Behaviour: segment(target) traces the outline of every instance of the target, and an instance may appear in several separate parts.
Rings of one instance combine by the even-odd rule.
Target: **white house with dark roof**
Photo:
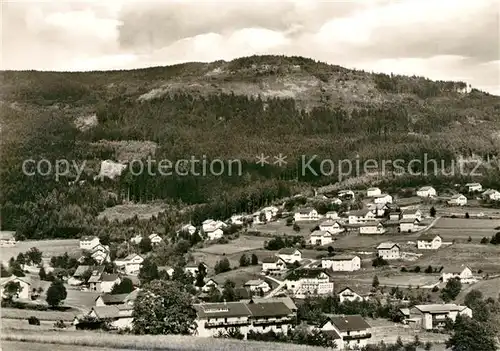
[[[309,243],[312,245],[317,246],[322,246],[330,244],[334,241],[333,235],[329,232],[321,230],[317,230],[313,232],[312,232],[309,239]]]
[[[405,209],[401,211],[401,219],[418,219],[420,222],[422,219],[422,212],[420,211],[421,210],[417,208],[415,209]]]
[[[489,189],[482,193],[483,198],[485,198],[494,201],[500,201],[500,192],[494,189]]]
[[[442,245],[442,238],[438,235],[427,233],[420,235],[418,239],[417,240],[417,248],[420,250],[435,250],[439,249]]]
[[[424,186],[417,190],[417,196],[422,197],[436,197],[437,195],[437,191],[431,186]]]
[[[350,211],[348,214],[348,223],[351,224],[367,223],[368,222],[376,221],[376,214],[372,211],[368,209],[362,209],[364,210]]]
[[[251,292],[256,292],[263,291],[261,292],[266,293],[271,290],[271,286],[265,281],[261,279],[253,279],[255,280],[250,280],[245,283],[243,287],[249,288]]]
[[[100,239],[96,236],[84,236],[80,238],[79,245],[80,249],[85,250],[90,250],[100,244]]]
[[[342,303],[348,301],[350,302],[355,301],[363,301],[364,297],[360,295],[352,289],[348,287],[346,287],[337,293],[338,296],[341,304]]]
[[[110,293],[112,290],[115,284],[120,284],[121,280],[118,274],[99,273],[99,271],[93,271],[91,276],[88,281],[89,285],[89,290],[91,291],[103,293]]]
[[[312,268],[303,268],[301,269],[296,269],[290,272],[285,278],[285,283],[286,289],[290,291],[295,298],[302,298],[309,295],[328,295],[333,294],[334,288],[334,283],[330,281],[330,276],[326,273],[324,269]]]
[[[390,242],[386,242],[379,244],[377,247],[377,255],[382,258],[386,260],[399,259],[401,258],[400,250],[400,246],[398,244]]]
[[[356,271],[361,269],[361,261],[360,257],[356,255],[345,254],[335,255],[336,256],[322,258],[321,263],[321,267],[326,269],[330,269],[333,271],[345,271],[349,272]]]
[[[391,195],[387,194],[381,194],[374,197],[373,202],[376,204],[384,204],[391,203],[393,202],[393,198]]]
[[[378,235],[383,234],[387,231],[386,230],[384,226],[381,222],[375,222],[368,222],[361,225],[360,225],[359,229],[359,233],[362,234],[371,234]]]
[[[356,348],[360,349],[371,343],[372,336],[371,331],[371,326],[359,315],[343,315],[331,317],[321,326],[321,330],[324,331],[333,330],[340,336],[340,340],[336,340],[337,346],[340,350],[348,349],[352,349]]]
[[[287,263],[289,263],[300,262],[302,259],[302,255],[301,251],[295,248],[284,248],[280,250],[279,251],[277,255],[277,256]]]
[[[313,208],[300,208],[294,215],[294,219],[296,222],[303,221],[311,221],[318,220],[319,218],[318,212]]]
[[[472,183],[469,183],[465,184],[465,186],[468,190],[470,192],[481,192],[483,189],[481,184],[476,182]]]
[[[132,253],[125,257],[126,258],[116,259],[114,262],[117,267],[123,272],[128,275],[137,275],[141,267],[144,260],[142,256],[138,254]]]
[[[450,266],[444,267],[441,273],[441,278],[444,283],[454,278],[458,278],[462,284],[469,284],[475,282],[476,280],[473,275],[471,268],[465,265],[458,265],[454,266]]]
[[[402,321],[406,324],[410,324],[414,323],[416,326],[420,326],[422,329],[427,330],[437,329],[443,326],[448,318],[455,322],[457,315],[463,315],[472,317],[472,311],[469,307],[453,304],[430,304],[426,305],[416,305],[409,310],[409,317]]]
[[[285,261],[281,258],[276,256],[272,257],[266,257],[262,259],[262,272],[267,273],[274,273],[285,272],[287,269],[287,265]]]
[[[404,218],[399,221],[399,230],[401,233],[414,232],[420,230],[419,223],[421,222],[416,218]]]
[[[207,293],[208,293],[214,289],[220,290],[220,287],[218,282],[212,278],[208,278],[210,279],[205,279],[205,285],[201,288],[202,292]]]
[[[319,230],[328,232],[331,234],[337,234],[341,233],[345,230],[340,222],[332,220],[331,221],[330,219],[323,222],[319,225]]]
[[[208,266],[204,263],[203,262],[199,263],[189,263],[185,266],[184,271],[185,273],[189,273],[192,277],[196,278],[199,270],[199,266],[200,264],[204,266],[206,271],[208,270]]]
[[[467,197],[466,197],[462,194],[455,194],[449,199],[447,203],[450,205],[455,206],[465,206],[467,203]]]
[[[204,233],[206,236],[208,240],[216,240],[222,238],[224,234],[223,230],[221,228],[211,227],[207,227],[207,229],[204,229]]]
[[[381,191],[381,189],[377,187],[372,187],[367,189],[367,197],[374,197],[382,194]]]

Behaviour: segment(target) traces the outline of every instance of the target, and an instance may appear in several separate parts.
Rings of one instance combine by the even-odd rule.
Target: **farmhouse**
[[[219,284],[213,279],[211,278],[205,281],[205,285],[201,288],[202,292],[207,293],[213,290],[214,289],[220,290],[219,288]]]
[[[384,242],[386,243],[382,243],[377,246],[377,255],[382,258],[388,260],[396,259],[400,259],[400,247],[398,244],[390,242]]]
[[[364,209],[364,210],[353,211],[349,212],[348,217],[348,223],[351,224],[356,224],[369,222],[374,221],[376,220],[376,216],[373,212],[368,209]]]
[[[287,263],[301,262],[302,258],[302,253],[298,249],[292,248],[284,248],[279,251],[277,256]]]
[[[100,321],[110,321],[111,328],[116,329],[123,329],[132,328],[133,319],[132,315],[133,307],[127,304],[121,304],[123,305],[100,306],[94,306],[88,314],[89,317],[93,317]]]
[[[326,269],[330,269],[333,271],[348,271],[350,272],[358,270],[361,268],[361,260],[359,256],[353,255],[336,255],[332,257],[323,258],[321,262],[321,267]]]
[[[464,186],[468,189],[469,192],[481,192],[482,190],[482,185],[479,183],[468,183]]]
[[[68,283],[71,285],[82,285],[80,284],[86,283],[86,276],[90,271],[90,275],[95,274],[102,274],[104,271],[105,267],[103,266],[97,266],[79,265],[76,270],[72,277],[73,278],[68,279]],[[90,276],[87,277],[88,279]]]
[[[286,290],[290,290],[295,297],[300,298],[304,297],[307,295],[325,295],[332,294],[334,290],[334,283],[330,281],[330,276],[326,274],[324,269],[300,269],[295,269],[286,276],[285,281]]]
[[[113,294],[105,293],[98,296],[95,300],[95,306],[101,306],[120,305],[127,304],[133,306],[138,294],[139,290],[135,290],[130,293],[118,294]]]
[[[400,220],[399,225],[399,230],[401,233],[418,231],[420,229],[419,226],[419,220],[415,218],[404,218]]]
[[[112,289],[115,284],[120,284],[121,280],[119,276],[116,274],[99,273],[98,271],[94,271],[88,281],[89,285],[89,290],[104,293],[111,293]]]
[[[319,218],[318,213],[315,209],[311,208],[301,208],[303,209],[299,209],[299,211],[294,214],[294,220],[297,221],[311,221],[318,220]]]
[[[100,244],[100,241],[98,237],[96,236],[84,236],[80,238],[79,245],[80,249],[85,250],[90,250]]]
[[[417,305],[409,310],[409,318],[404,320],[404,324],[414,324],[425,330],[432,330],[444,326],[446,319],[448,318],[455,322],[457,315],[464,315],[472,317],[472,310],[466,306],[462,306],[454,304],[431,304],[427,305]]]
[[[392,203],[393,199],[393,198],[391,195],[387,194],[383,194],[375,196],[373,202],[376,204],[381,204]]]
[[[459,266],[453,266],[445,267],[442,272],[442,276],[441,277],[444,284],[449,280],[453,278],[459,278],[462,284],[467,284],[471,283],[475,281],[472,271],[468,266],[463,265]]]
[[[339,217],[338,212],[334,211],[330,211],[325,214],[325,218],[329,219],[333,219],[334,220],[339,219]]]
[[[137,275],[144,260],[145,259],[141,256],[137,254],[131,254],[121,259],[116,259],[114,262],[117,267],[123,272],[128,275]]]
[[[0,231],[0,247],[11,247],[16,245],[16,241],[14,236],[14,232],[4,231]]]
[[[19,277],[12,275],[12,276],[0,279],[0,296],[5,299],[4,288],[9,282],[18,283],[20,287],[20,291],[13,297],[20,299],[30,299],[31,295],[31,283],[28,277]]]
[[[244,285],[244,287],[248,288],[250,291],[254,292],[258,292],[263,291],[261,292],[266,293],[271,290],[271,286],[266,282],[265,281],[260,279],[255,279],[257,280],[251,280],[247,281]]]
[[[204,233],[207,237],[208,240],[216,240],[222,238],[224,233],[222,229],[214,227],[209,227],[206,229],[204,229]]]
[[[99,243],[94,247],[91,250],[90,248],[91,256],[98,264],[101,264],[105,262],[109,262],[111,261],[110,257],[110,253],[109,246],[105,245],[103,245]],[[82,255],[81,259],[85,257],[83,256]]]
[[[467,204],[467,199],[464,195],[460,194],[455,194],[457,195],[453,195],[448,202],[449,205],[454,205],[463,206]]]
[[[436,250],[440,248],[442,244],[442,239],[439,235],[427,234],[421,234],[417,240],[417,248],[421,250],[426,249]]]
[[[369,344],[372,336],[371,332],[371,326],[359,315],[343,315],[341,316],[330,317],[328,321],[322,325],[321,330],[324,331],[335,331],[340,336],[340,340],[336,340],[337,346],[341,349],[352,349],[356,348],[359,349],[364,347]]]
[[[179,232],[185,232],[189,234],[189,235],[193,235],[196,231],[198,229],[190,223],[189,223],[182,226],[177,233],[179,234]]]
[[[209,231],[212,231],[218,229],[222,229],[228,226],[223,222],[218,220],[216,221],[212,219],[206,219],[202,224],[202,228],[205,233]]]
[[[315,245],[322,246],[327,245],[333,242],[334,240],[332,234],[329,232],[321,230],[317,230],[311,233],[309,241],[311,245]]]
[[[422,212],[418,209],[406,209],[401,212],[401,218],[404,219],[418,219],[420,222],[422,219]]]
[[[437,193],[435,189],[431,186],[425,186],[417,190],[417,196],[422,197],[433,197],[437,196]]]
[[[279,211],[279,208],[275,206],[267,206],[260,211],[263,212],[266,214],[266,218],[270,218],[267,220],[270,220],[275,217],[276,217]]]
[[[340,304],[346,301],[350,301],[350,302],[358,300],[359,301],[363,301],[364,299],[363,297],[350,288],[346,287],[343,289],[337,294],[340,300]]]
[[[262,262],[262,272],[267,273],[275,273],[282,272],[287,270],[287,266],[285,261],[282,258],[274,256],[276,257],[268,257],[263,259]]]
[[[233,215],[229,220],[230,223],[234,225],[243,225],[245,216],[240,214],[236,214],[238,215]]]
[[[488,199],[494,201],[500,201],[500,192],[496,190],[492,189],[489,189],[482,193],[483,198]]]
[[[376,234],[376,235],[380,234],[384,234],[386,230],[385,229],[383,224],[379,222],[370,222],[372,223],[368,223],[362,224],[359,228],[359,233],[362,234]]]
[[[340,233],[344,231],[344,229],[341,224],[337,221],[330,220],[326,220],[319,225],[319,230],[328,232],[331,234],[336,234]]]
[[[381,195],[381,189],[377,187],[367,188],[367,197],[374,197],[380,195]]]
[[[195,322],[197,326],[195,335],[201,337],[213,337],[225,332],[230,328],[239,328],[245,339],[248,331],[261,332],[266,331],[287,332],[295,318],[295,313],[288,308],[284,302],[277,301],[262,303],[251,300],[248,302],[235,302],[213,303],[194,304],[193,306],[196,311],[196,317]]]

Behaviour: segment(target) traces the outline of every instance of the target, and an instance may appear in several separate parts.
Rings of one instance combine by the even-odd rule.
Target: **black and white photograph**
[[[129,0],[2,0],[0,10],[0,351],[206,351],[291,351],[500,351],[500,0],[210,0],[133,1]]]

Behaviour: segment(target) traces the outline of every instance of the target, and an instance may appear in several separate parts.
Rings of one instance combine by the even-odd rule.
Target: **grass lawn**
[[[442,235],[445,240],[467,240],[469,236],[473,239],[480,239],[485,236],[489,238],[494,234],[500,230],[494,229],[500,226],[500,219],[476,219],[454,218],[440,218],[432,229],[433,231]]]
[[[56,321],[60,320],[67,321],[72,321],[77,314],[75,311],[71,312],[51,311],[39,311],[23,309],[6,308],[2,308],[2,319],[26,319],[32,316],[34,316],[41,320]]]
[[[199,252],[220,255],[224,254],[229,255],[240,253],[257,249],[263,248],[266,240],[270,239],[266,237],[248,236],[241,235],[240,237],[232,241],[227,244],[217,244],[205,247],[197,250]]]
[[[287,226],[285,218],[280,220],[263,224],[257,224],[248,229],[251,231],[258,231],[262,233],[270,236],[277,235],[298,236],[302,236],[306,237],[310,234],[312,229],[324,220],[308,222],[297,222],[298,226],[300,227],[300,231],[295,231],[292,226]]]
[[[88,291],[83,291],[79,290],[75,287],[66,285],[67,292],[67,296],[64,302],[64,306],[65,305],[82,309],[89,309],[95,305],[95,300],[100,294],[100,293]]]
[[[12,257],[16,257],[19,253],[28,251],[31,247],[35,247],[42,251],[44,261],[48,261],[52,256],[64,254],[66,252],[71,255],[80,255],[81,251],[79,248],[79,240],[75,239],[64,239],[58,240],[40,240],[36,241],[32,240],[24,241],[18,241],[15,247],[0,247],[0,255],[3,262],[7,262]]]
[[[480,290],[483,294],[484,298],[490,297],[496,300],[499,296],[500,292],[500,278],[493,278],[495,279],[483,280],[469,286],[466,286],[460,293],[456,300],[460,303],[463,303],[464,299],[468,292],[472,290]]]
[[[475,273],[480,269],[486,273],[500,273],[500,246],[476,244],[467,244],[456,244],[436,250],[430,250],[433,252],[424,252],[426,253],[411,265],[418,265],[425,268],[429,265],[436,266],[442,266],[446,267],[452,265],[468,265]]]

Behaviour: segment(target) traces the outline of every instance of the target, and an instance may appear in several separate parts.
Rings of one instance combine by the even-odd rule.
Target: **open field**
[[[499,231],[494,228],[500,227],[500,219],[476,219],[454,218],[440,218],[431,230],[441,235],[442,235],[445,240],[450,240],[454,239],[459,240],[467,240],[469,236],[473,239],[480,239],[485,236],[489,238],[494,234]]]
[[[482,292],[484,297],[486,298],[490,297],[496,300],[500,294],[500,278],[493,278],[495,279],[483,280],[478,282],[467,287],[462,290],[456,300],[460,303],[463,303],[465,296],[472,290],[478,290]]]
[[[72,312],[50,311],[39,311],[23,309],[6,308],[2,308],[1,313],[3,319],[26,319],[32,316],[34,316],[41,320],[54,321],[62,320],[65,321],[72,321],[78,312]]]
[[[113,335],[103,332],[81,331],[54,332],[50,331],[42,333],[38,333],[34,331],[23,331],[23,332],[4,329],[2,332],[2,344],[5,340],[12,341],[23,341],[34,343],[52,344],[50,350],[58,350],[58,345],[67,345],[78,346],[78,350],[82,346],[89,347],[89,350],[100,350],[96,348],[146,350],[188,350],[192,351],[197,350],[240,350],[244,351],[265,350],[270,350],[283,351],[292,349],[295,350],[325,350],[323,348],[299,345],[293,345],[281,343],[274,343],[245,341],[241,341],[230,339],[200,338],[189,336],[165,335]]]
[[[54,327],[55,321],[51,320],[40,320],[40,326],[34,325],[30,325],[26,319],[16,319],[2,318],[2,329],[21,330],[31,330],[36,331],[55,330],[60,331],[62,330]],[[71,321],[65,321],[66,326],[71,327]],[[69,329],[61,329],[64,331]]]
[[[46,260],[55,255],[61,255],[67,252],[71,255],[80,255],[81,251],[79,248],[79,241],[76,239],[60,239],[55,240],[38,240],[18,241],[14,247],[0,247],[0,256],[3,262],[7,262],[12,257],[16,257],[19,253],[28,251],[32,247],[37,247],[43,254],[43,258]]]
[[[249,266],[247,267],[243,267],[226,272],[210,277],[215,279],[219,283],[223,283],[227,280],[233,281],[236,285],[236,287],[240,287],[244,285],[248,280],[257,279],[263,279],[263,277],[260,273],[260,266]]]
[[[266,237],[246,236],[241,235],[240,237],[232,241],[227,244],[218,244],[205,247],[201,249],[196,250],[203,253],[216,254],[222,255],[224,253],[227,255],[246,252],[247,251],[263,248],[265,241],[270,239]]]
[[[412,264],[417,265],[425,269],[428,265],[441,267],[442,266],[446,267],[452,265],[468,265],[475,273],[480,269],[485,273],[495,274],[496,273],[500,273],[500,246],[477,244],[455,244],[437,250],[421,251],[425,254]]]
[[[95,305],[95,300],[100,294],[100,293],[88,291],[82,291],[72,286],[66,285],[67,293],[67,297],[64,302],[64,306],[65,305],[73,307],[80,309],[88,309]]]
[[[46,343],[47,344],[41,343],[22,342],[16,341],[7,341],[3,340],[2,343],[3,349],[0,350],[23,351],[75,351],[75,347],[71,345],[54,344]],[[77,350],[86,351],[120,351],[131,350],[129,349],[104,348],[79,346]]]
[[[144,219],[148,220],[153,216],[157,216],[161,212],[165,211],[168,207],[164,204],[127,204],[125,205],[119,205],[106,209],[98,215],[98,219],[106,218],[110,221],[118,220],[120,222],[125,220],[130,219],[137,215],[140,220]]]
[[[293,228],[293,226],[287,226],[285,218],[280,220],[263,224],[257,224],[248,229],[251,231],[258,231],[264,234],[271,236],[276,235],[299,236],[308,236],[311,232],[311,230],[322,222],[322,220],[316,221],[311,221],[297,222],[298,226],[300,227],[300,231],[296,232]]]
[[[461,207],[436,207],[437,213],[440,215],[455,216],[460,217],[464,217],[465,213],[469,213],[470,217],[477,217],[481,218],[486,217],[486,218],[491,217],[496,219],[500,219],[500,209],[488,208],[477,206],[472,206],[468,205]],[[473,200],[470,201],[471,205]]]

